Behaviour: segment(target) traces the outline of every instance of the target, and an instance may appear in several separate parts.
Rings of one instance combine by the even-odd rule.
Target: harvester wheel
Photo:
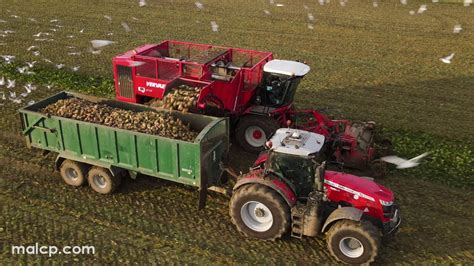
[[[113,192],[117,189],[121,182],[121,175],[112,175],[110,171],[104,168],[95,166],[90,169],[88,173],[88,181],[92,189],[97,192],[103,194],[109,194]]]
[[[270,117],[264,116],[251,115],[251,116],[242,117],[237,125],[236,130],[236,135],[235,135],[237,143],[247,152],[258,153],[264,149],[264,145],[268,137],[276,131],[279,127],[277,121]]]
[[[230,203],[230,214],[232,221],[240,232],[249,237],[257,238],[267,240],[274,240],[281,237],[287,230],[290,224],[290,209],[288,205],[278,193],[270,188],[259,184],[250,184],[239,188],[232,196]]]
[[[373,262],[377,255],[380,244],[380,232],[374,225],[367,221],[339,220],[328,230],[326,237],[328,248],[331,254],[338,260],[344,263],[353,264],[367,264]]]
[[[72,186],[81,186],[85,183],[86,179],[86,177],[87,169],[85,165],[75,161],[69,160],[64,160],[61,165],[59,170],[62,177],[65,183]]]

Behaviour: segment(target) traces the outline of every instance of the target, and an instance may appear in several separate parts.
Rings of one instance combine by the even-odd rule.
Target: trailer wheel
[[[87,171],[86,166],[78,162],[70,160],[64,160],[61,164],[60,169],[60,173],[65,183],[72,186],[77,186],[75,187],[81,186],[85,183],[86,179],[86,175]]]
[[[104,168],[95,166],[90,169],[88,173],[88,181],[92,189],[97,192],[103,194],[109,194],[113,192],[117,189],[121,182],[121,175],[112,175],[109,170]]]
[[[230,203],[230,209],[229,211],[232,221],[240,232],[249,237],[257,238],[267,240],[274,240],[281,237],[288,229],[290,222],[290,213],[289,206],[277,192],[268,187],[257,184],[251,184],[239,188],[232,196]]]
[[[349,220],[342,220],[336,222],[330,229],[327,234],[327,243],[330,253],[338,260],[344,263],[353,264],[361,264],[370,263],[374,261],[377,255],[380,244],[380,233],[378,229],[368,221],[362,221],[358,222]]]
[[[236,130],[236,141],[245,151],[254,153],[258,153],[264,149],[264,145],[268,137],[276,131],[279,127],[277,121],[270,117],[264,116],[251,115],[251,116],[243,116],[237,125]]]

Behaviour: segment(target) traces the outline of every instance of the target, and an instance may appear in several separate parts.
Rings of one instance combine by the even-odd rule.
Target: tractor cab
[[[287,183],[292,185],[297,197],[307,197],[309,193],[313,190],[316,167],[319,166],[316,159],[324,143],[325,137],[322,135],[306,131],[288,128],[282,128],[277,130],[271,139],[266,143],[269,148],[268,157],[265,163],[265,170],[279,177],[288,181]]]
[[[290,105],[293,101],[296,90],[302,78],[309,72],[310,68],[308,65],[295,61],[281,60],[272,60],[264,65],[264,70],[262,83],[260,90],[259,100],[261,105],[272,107],[277,107]]]

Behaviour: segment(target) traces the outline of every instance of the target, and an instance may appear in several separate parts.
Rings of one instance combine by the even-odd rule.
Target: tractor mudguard
[[[321,230],[321,232],[325,232],[329,225],[338,220],[347,219],[347,220],[360,221],[362,217],[363,213],[363,211],[359,209],[352,207],[341,207],[332,212],[326,220]]]
[[[287,186],[284,182],[277,179],[271,179],[273,180],[258,178],[260,177],[256,177],[250,176],[252,177],[246,177],[242,178],[237,182],[233,188],[234,191],[238,189],[240,187],[247,184],[255,184],[255,183],[263,185],[271,188],[281,195],[290,207],[294,206],[296,202],[296,196],[289,186]]]

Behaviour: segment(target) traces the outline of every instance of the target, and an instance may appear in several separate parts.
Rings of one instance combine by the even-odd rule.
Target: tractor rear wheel
[[[121,182],[121,175],[114,175],[107,169],[100,167],[95,166],[90,169],[88,173],[88,181],[92,189],[97,192],[103,194],[109,194],[113,192],[117,189]]]
[[[370,263],[374,261],[377,255],[380,244],[380,232],[374,225],[367,221],[362,221],[358,222],[350,220],[342,220],[336,222],[329,230],[326,235],[328,248],[331,254],[338,260],[344,263],[353,264],[361,264]]]
[[[237,143],[247,152],[258,153],[264,149],[264,145],[268,137],[276,131],[279,127],[279,126],[276,120],[272,118],[267,116],[262,116],[253,115],[247,116],[241,118],[237,125],[236,130],[236,135],[235,135]]]
[[[263,185],[257,184],[250,184],[239,188],[232,196],[230,203],[230,214],[232,221],[240,232],[249,237],[257,238],[267,240],[274,240],[281,237],[287,230],[290,224],[290,209],[288,205],[278,193],[272,189]]]
[[[61,164],[61,165],[59,169],[61,175],[65,183],[72,186],[81,186],[85,183],[87,170],[85,165],[75,161],[69,160],[64,160]]]

